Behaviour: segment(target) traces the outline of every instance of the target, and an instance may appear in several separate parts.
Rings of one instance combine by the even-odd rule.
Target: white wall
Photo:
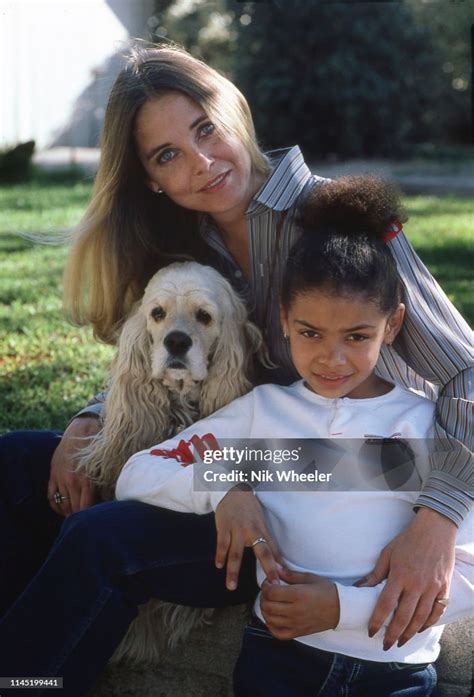
[[[64,145],[96,145],[98,125],[112,80],[118,68],[117,60],[108,65],[111,56],[125,52],[129,37],[144,35],[147,19],[152,13],[152,0],[0,0],[0,146],[35,139],[39,148],[58,142]],[[56,140],[63,133],[62,141]]]

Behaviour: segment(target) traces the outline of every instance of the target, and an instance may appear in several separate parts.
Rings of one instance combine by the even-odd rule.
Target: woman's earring
[[[289,336],[284,332],[283,336],[285,341],[287,342],[289,340]]]
[[[159,189],[154,192],[158,195],[159,195],[163,193],[164,193],[162,189]]]

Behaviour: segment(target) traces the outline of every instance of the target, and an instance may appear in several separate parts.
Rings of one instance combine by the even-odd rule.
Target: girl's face
[[[221,136],[200,105],[179,92],[172,92],[162,97],[146,102],[139,111],[136,118],[135,139],[138,155],[148,175],[148,186],[155,192],[162,190],[177,204],[187,209],[208,213],[219,221],[231,220],[243,215],[252,197],[259,185],[252,174],[250,156],[241,142],[235,137],[227,135]]]
[[[333,296],[315,289],[296,296],[287,313],[282,308],[281,317],[284,332],[288,335],[294,365],[308,387],[324,397],[333,398],[341,397],[364,398],[377,396],[386,392],[386,385],[373,373],[383,343],[391,344],[402,325],[404,310],[402,303],[390,317],[382,314],[374,302],[358,297]]]

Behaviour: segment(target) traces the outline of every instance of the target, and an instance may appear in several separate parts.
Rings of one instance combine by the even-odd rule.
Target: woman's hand
[[[84,475],[75,473],[78,452],[88,444],[86,437],[95,435],[100,429],[99,418],[92,416],[77,417],[72,421],[66,430],[52,458],[50,476],[48,486],[48,498],[51,508],[58,514],[66,517],[71,514],[90,507],[96,499],[92,482]],[[60,503],[55,503],[54,495],[58,490],[62,496],[69,497]]]
[[[454,566],[454,549],[457,531],[455,524],[447,518],[430,509],[420,508],[413,523],[401,533],[384,548],[373,571],[364,579],[356,584],[359,587],[375,586],[388,576],[385,587],[381,594],[370,619],[368,629],[371,637],[377,633],[388,616],[397,608],[387,628],[384,639],[384,649],[388,650],[398,639],[398,646],[402,646],[417,632],[422,631],[438,621],[444,610],[443,605],[434,601],[438,598],[447,598]]]
[[[278,581],[278,575],[277,560],[279,560],[279,552],[268,531],[265,522],[261,506],[252,491],[233,488],[224,497],[216,508],[215,517],[217,532],[217,544],[215,562],[217,568],[223,568],[227,561],[226,587],[230,590],[236,590],[244,548],[252,546],[252,542],[263,537],[267,542],[260,542],[253,546],[254,554],[260,562],[267,577],[271,581]]]
[[[281,640],[289,640],[298,637],[335,628],[339,622],[340,613],[338,592],[335,584],[330,580],[314,574],[291,571],[280,568],[280,578],[290,585],[281,585],[271,584],[266,580],[262,586],[262,594],[260,604],[265,621],[273,636]]]

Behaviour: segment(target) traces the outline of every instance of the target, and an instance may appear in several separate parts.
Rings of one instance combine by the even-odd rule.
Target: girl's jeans
[[[178,513],[133,501],[102,503],[63,519],[52,512],[46,500],[50,461],[59,440],[58,433],[25,431],[0,437],[0,565],[0,603],[3,615],[0,621],[0,677],[64,677],[64,695],[71,697],[83,695],[94,683],[137,613],[137,606],[154,597],[167,601],[199,607],[221,607],[245,602],[253,597],[256,591],[253,553],[246,549],[238,589],[232,593],[225,588],[225,572],[215,568],[216,531],[213,514],[202,516]],[[25,694],[59,695],[57,690],[38,692],[28,689]]]
[[[363,660],[319,650],[296,641],[285,641],[274,639],[265,626],[258,618],[254,617],[245,630],[241,652],[234,671],[234,697],[320,697],[428,697],[433,694],[436,683],[436,672],[431,664],[410,665],[395,663],[383,663]]]

